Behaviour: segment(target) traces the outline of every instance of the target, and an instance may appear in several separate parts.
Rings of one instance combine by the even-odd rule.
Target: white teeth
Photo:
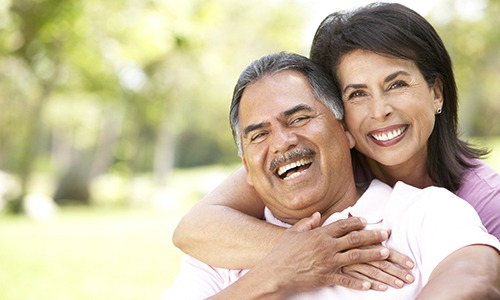
[[[305,165],[312,162],[312,159],[308,158],[309,159],[304,158],[298,161],[294,162],[293,162],[284,166],[280,167],[277,172],[278,175],[280,176],[285,173],[291,169]],[[292,178],[293,174],[290,178]]]
[[[405,131],[405,127],[401,127],[401,128],[396,129],[387,133],[377,134],[371,134],[372,137],[379,141],[386,141],[391,140],[399,136]]]

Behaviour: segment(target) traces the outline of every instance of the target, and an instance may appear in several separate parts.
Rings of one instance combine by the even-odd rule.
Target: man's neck
[[[335,201],[332,201],[332,206],[331,206],[321,213],[321,224],[323,224],[332,214],[343,211],[349,207],[354,206],[359,199],[360,199],[364,192],[363,188],[356,187],[353,183],[352,188],[349,189]]]

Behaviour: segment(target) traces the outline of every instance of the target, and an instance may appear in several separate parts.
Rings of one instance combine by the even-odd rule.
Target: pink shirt
[[[491,235],[495,235],[500,241],[500,175],[483,161],[478,159],[469,161],[478,166],[472,169],[468,169],[464,175],[461,187],[454,194],[465,200],[476,210],[483,224]],[[361,183],[369,182],[374,178],[366,164],[362,164],[355,174],[356,182]]]
[[[392,228],[392,233],[385,246],[410,256],[416,265],[412,272],[415,278],[415,282],[400,289],[389,288],[386,292],[372,291],[357,291],[337,286],[327,287],[310,292],[293,295],[290,299],[415,299],[436,266],[447,256],[458,249],[471,244],[485,244],[500,249],[500,243],[494,236],[487,234],[477,214],[471,206],[443,188],[431,187],[424,189],[418,189],[400,182],[395,185],[394,189],[377,180],[373,180],[369,187],[355,205],[332,215],[326,220],[324,225],[346,218],[350,215],[364,217],[368,223],[368,228]],[[173,286],[165,295],[163,299],[204,299],[220,291],[244,275],[249,270],[232,270],[212,267],[191,257],[186,257]],[[266,209],[266,221],[284,227],[290,227],[290,225],[282,222],[274,217],[270,211]]]
[[[464,199],[475,208],[480,217],[482,222],[487,229],[489,233],[500,239],[500,175],[494,170],[481,160],[475,160],[474,162],[478,164],[478,167],[467,171],[462,181],[462,185],[455,194],[461,198]]]

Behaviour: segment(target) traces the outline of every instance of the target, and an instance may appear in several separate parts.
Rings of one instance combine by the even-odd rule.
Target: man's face
[[[342,205],[349,190],[354,189],[350,156],[350,150],[354,145],[353,139],[344,131],[343,127],[323,103],[316,99],[306,78],[299,72],[286,70],[271,76],[267,76],[248,86],[243,93],[239,110],[239,115],[243,149],[243,161],[248,174],[248,182],[253,186],[276,217],[288,223],[293,224],[300,219],[318,211],[324,214]]]

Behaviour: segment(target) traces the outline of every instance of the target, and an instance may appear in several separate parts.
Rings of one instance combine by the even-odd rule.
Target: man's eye
[[[291,120],[290,124],[298,124],[302,123],[302,122],[310,119],[310,116],[298,116],[300,117],[296,117]]]
[[[267,132],[258,132],[251,136],[250,141],[253,142],[258,142],[262,140],[267,136]]]

